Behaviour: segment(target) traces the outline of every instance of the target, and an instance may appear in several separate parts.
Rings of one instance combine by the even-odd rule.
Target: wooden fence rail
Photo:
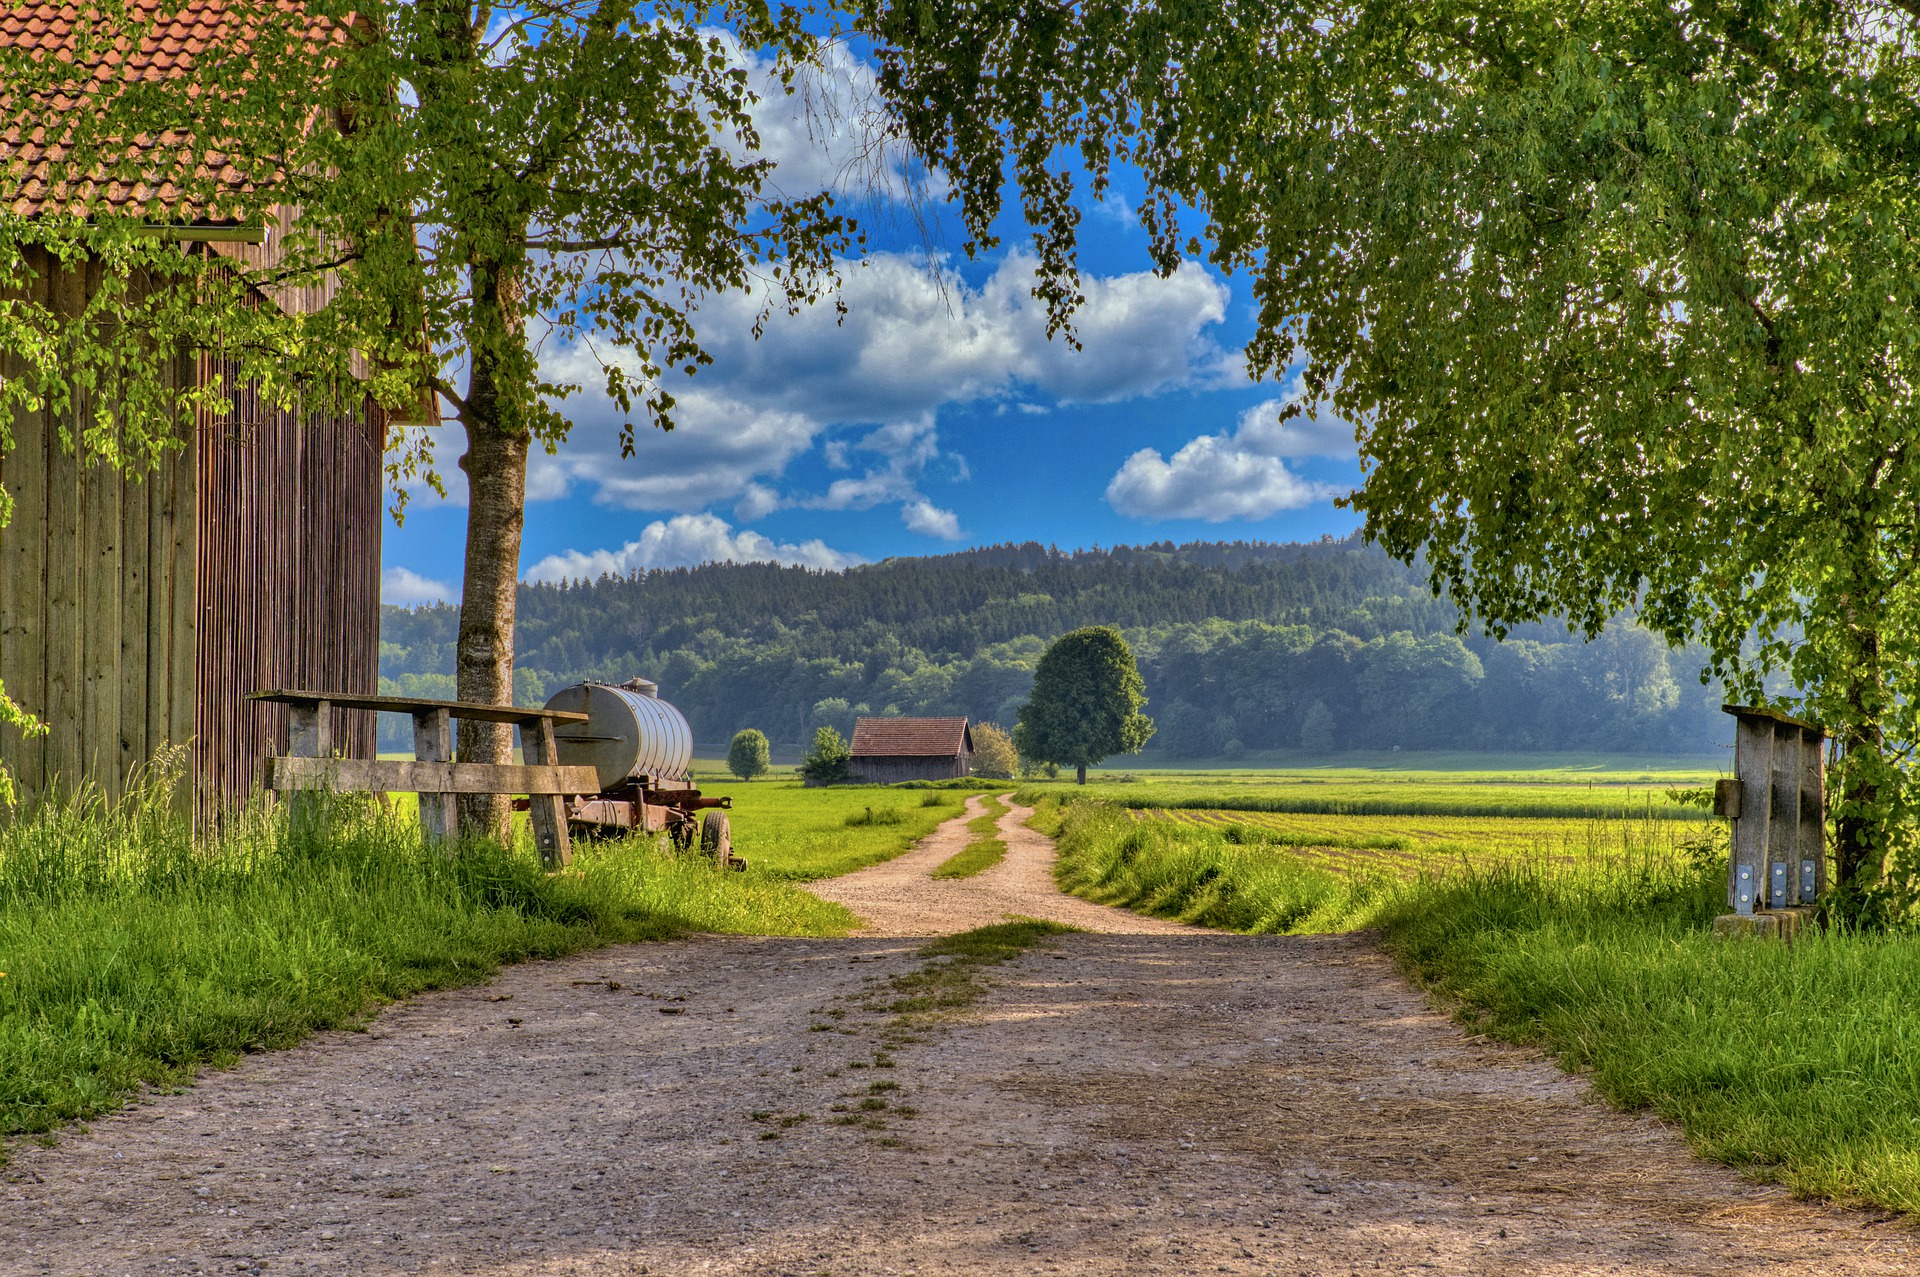
[[[290,721],[290,754],[267,759],[267,788],[290,795],[293,820],[311,819],[311,796],[320,792],[417,792],[423,841],[434,843],[455,835],[455,797],[461,794],[526,794],[530,801],[530,821],[538,849],[549,868],[563,867],[571,857],[564,798],[598,792],[599,782],[594,767],[559,765],[554,734],[555,723],[585,723],[586,714],[405,697],[354,695],[279,689],[251,693],[251,699],[288,705]],[[329,737],[330,711],[335,708],[405,713],[414,719],[415,755],[413,761],[334,758]],[[524,765],[461,763],[452,760],[452,718],[509,723],[520,729]]]

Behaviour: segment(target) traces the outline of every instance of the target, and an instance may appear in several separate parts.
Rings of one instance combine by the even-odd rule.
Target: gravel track
[[[700,937],[508,968],[491,986],[423,997],[384,1012],[366,1034],[331,1033],[122,1111],[48,1148],[24,1145],[0,1175],[0,1273],[117,1273],[811,1274],[1715,1273],[1905,1274],[1920,1268],[1906,1221],[1800,1202],[1698,1160],[1659,1122],[1613,1113],[1584,1097],[1582,1084],[1526,1053],[1467,1038],[1425,1005],[1363,937],[1255,938],[1196,931],[1063,898],[1051,887],[1047,841],[1018,825],[1019,809],[1004,820],[1008,859],[977,878],[934,882],[925,873],[966,843],[962,816],[908,856],[817,887],[861,912],[870,933],[839,941]],[[1008,912],[1086,927],[997,970],[982,1011],[885,1054],[873,994],[920,965],[915,938],[1000,920]]]

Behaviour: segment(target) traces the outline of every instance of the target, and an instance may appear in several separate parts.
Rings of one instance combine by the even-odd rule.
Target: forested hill
[[[970,656],[982,647],[1030,635],[1053,636],[1091,623],[1141,628],[1216,619],[1335,628],[1366,637],[1402,629],[1420,633],[1452,627],[1453,616],[1408,569],[1355,542],[1329,540],[1310,544],[1212,543],[1062,551],[1034,543],[998,546],[935,557],[893,559],[839,573],[755,562],[666,570],[572,586],[528,586],[520,591],[520,654],[536,668],[591,667],[647,649],[660,653],[692,643],[704,632],[790,642],[810,654],[861,660],[885,636],[938,660]]]
[[[1499,645],[1454,637],[1455,612],[1432,596],[1422,575],[1352,538],[1296,544],[1230,542],[1065,551],[1032,543],[881,562],[837,573],[768,564],[716,564],[566,585],[528,585],[520,588],[516,693],[525,704],[576,678],[653,677],[708,743],[755,725],[779,742],[801,741],[823,722],[848,728],[857,713],[955,713],[1010,723],[1046,641],[1083,624],[1116,624],[1133,641],[1161,730],[1155,746],[1175,756],[1202,757],[1287,747],[1519,747],[1665,750],[1703,748],[1718,715],[1691,674],[1698,665],[1629,625],[1590,646],[1545,629]],[[450,696],[457,608],[383,608],[382,679],[387,691]]]

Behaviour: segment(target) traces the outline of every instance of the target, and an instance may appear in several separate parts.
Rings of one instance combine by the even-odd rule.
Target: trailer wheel
[[[710,810],[704,814],[701,826],[700,843],[702,852],[713,857],[716,864],[724,869],[733,861],[729,819],[724,811]]]

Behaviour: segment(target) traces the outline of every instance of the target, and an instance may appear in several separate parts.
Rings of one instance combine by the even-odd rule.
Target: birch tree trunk
[[[530,439],[515,422],[510,400],[501,393],[501,362],[524,349],[524,319],[520,312],[517,274],[512,268],[488,262],[470,270],[476,311],[469,351],[469,382],[461,418],[469,445],[459,464],[467,477],[469,500],[461,613],[456,648],[456,696],[462,701],[506,705],[513,699],[513,653],[517,579],[524,527],[524,498]],[[513,744],[511,726],[460,720],[457,757],[467,762],[510,763]],[[461,834],[506,840],[510,832],[511,801],[503,795],[465,795],[459,802]]]

